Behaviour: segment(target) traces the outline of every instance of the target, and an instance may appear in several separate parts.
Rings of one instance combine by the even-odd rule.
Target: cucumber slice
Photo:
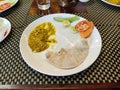
[[[77,33],[79,31],[76,31],[74,26],[70,26],[70,32],[73,33]]]
[[[66,20],[70,21],[71,22],[75,21],[80,19],[79,16],[74,16],[72,17],[65,18],[59,17],[55,17],[53,18],[55,21],[62,22]]]
[[[59,17],[57,17],[52,18],[56,21],[61,22],[62,22],[67,19]]]
[[[68,18],[69,21],[72,22],[80,19],[79,16],[76,16]]]
[[[9,0],[9,1],[12,6],[15,2],[15,0]]]

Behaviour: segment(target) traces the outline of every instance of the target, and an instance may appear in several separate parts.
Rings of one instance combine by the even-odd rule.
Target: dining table
[[[18,2],[13,6],[7,10],[0,12],[0,17],[5,18],[10,21],[11,25],[11,30],[8,36],[1,42],[0,43],[0,89],[25,89],[29,90],[42,89],[42,90],[47,89],[65,89],[63,90],[72,89],[76,89],[83,90],[87,89],[92,90],[107,90],[120,89],[120,7],[116,6],[103,2],[103,0],[89,0],[89,2],[80,2],[79,0],[75,0],[71,5],[67,7],[63,7],[58,4],[59,0],[50,0],[50,8],[46,10],[42,10],[38,9],[37,3],[36,0],[18,0]],[[26,28],[29,24],[38,19],[45,16],[49,15],[53,15],[54,14],[73,14],[86,19],[93,22],[95,27],[97,28],[101,38],[101,42],[102,44],[101,49],[99,55],[94,62],[94,63],[84,70],[77,73],[71,75],[61,76],[54,76],[45,74],[38,71],[34,69],[27,63],[25,61],[21,54],[20,47],[20,40],[23,33]]]

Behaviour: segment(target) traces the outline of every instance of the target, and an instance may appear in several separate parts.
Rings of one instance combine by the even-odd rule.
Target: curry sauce
[[[56,35],[56,29],[54,25],[50,22],[43,22],[43,23],[35,27],[30,34],[28,40],[28,44],[33,52],[40,52],[46,50],[48,47],[49,49],[50,44],[52,43],[56,43],[57,42],[55,37]]]
[[[120,5],[120,0],[105,0],[107,1],[114,4]]]

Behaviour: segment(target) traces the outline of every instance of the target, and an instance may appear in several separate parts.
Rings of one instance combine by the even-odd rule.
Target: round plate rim
[[[74,72],[76,73],[63,74],[57,74],[53,73],[55,74],[52,73],[52,74],[38,70],[34,67],[29,64],[30,63],[26,61],[23,54],[22,53],[22,49],[21,51],[22,42],[21,44],[22,40],[22,37],[24,33],[27,29],[29,27],[34,23],[41,18],[52,15],[60,15],[61,14],[62,15],[66,13],[61,13],[59,14],[52,14],[46,15],[35,20],[28,25],[23,32],[21,38],[20,37],[20,42],[19,46],[21,54],[24,60],[30,67],[39,72],[50,76],[66,76],[75,74],[80,72],[86,69],[92,65],[96,60],[100,53],[102,46],[102,40],[99,32],[98,30],[100,40],[100,44],[98,54],[95,58],[95,60],[88,66],[82,70],[80,71]],[[73,14],[66,14],[69,15],[75,15]]]
[[[0,10],[0,13],[4,12],[9,9],[13,7],[18,1],[19,0],[15,0],[15,3],[11,5],[12,6],[4,10]]]
[[[8,28],[6,36],[4,36],[3,40],[0,41],[1,42],[8,36],[11,30],[11,24],[9,20],[5,18],[0,17],[0,19],[1,19],[8,22],[9,26],[9,28]]]

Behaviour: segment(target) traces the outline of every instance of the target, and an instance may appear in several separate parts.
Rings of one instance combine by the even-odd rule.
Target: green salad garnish
[[[79,20],[79,16],[78,16],[74,15],[76,16],[64,18],[62,17],[55,17],[53,18],[55,21],[62,22],[66,20],[70,21],[71,23],[77,20]]]

